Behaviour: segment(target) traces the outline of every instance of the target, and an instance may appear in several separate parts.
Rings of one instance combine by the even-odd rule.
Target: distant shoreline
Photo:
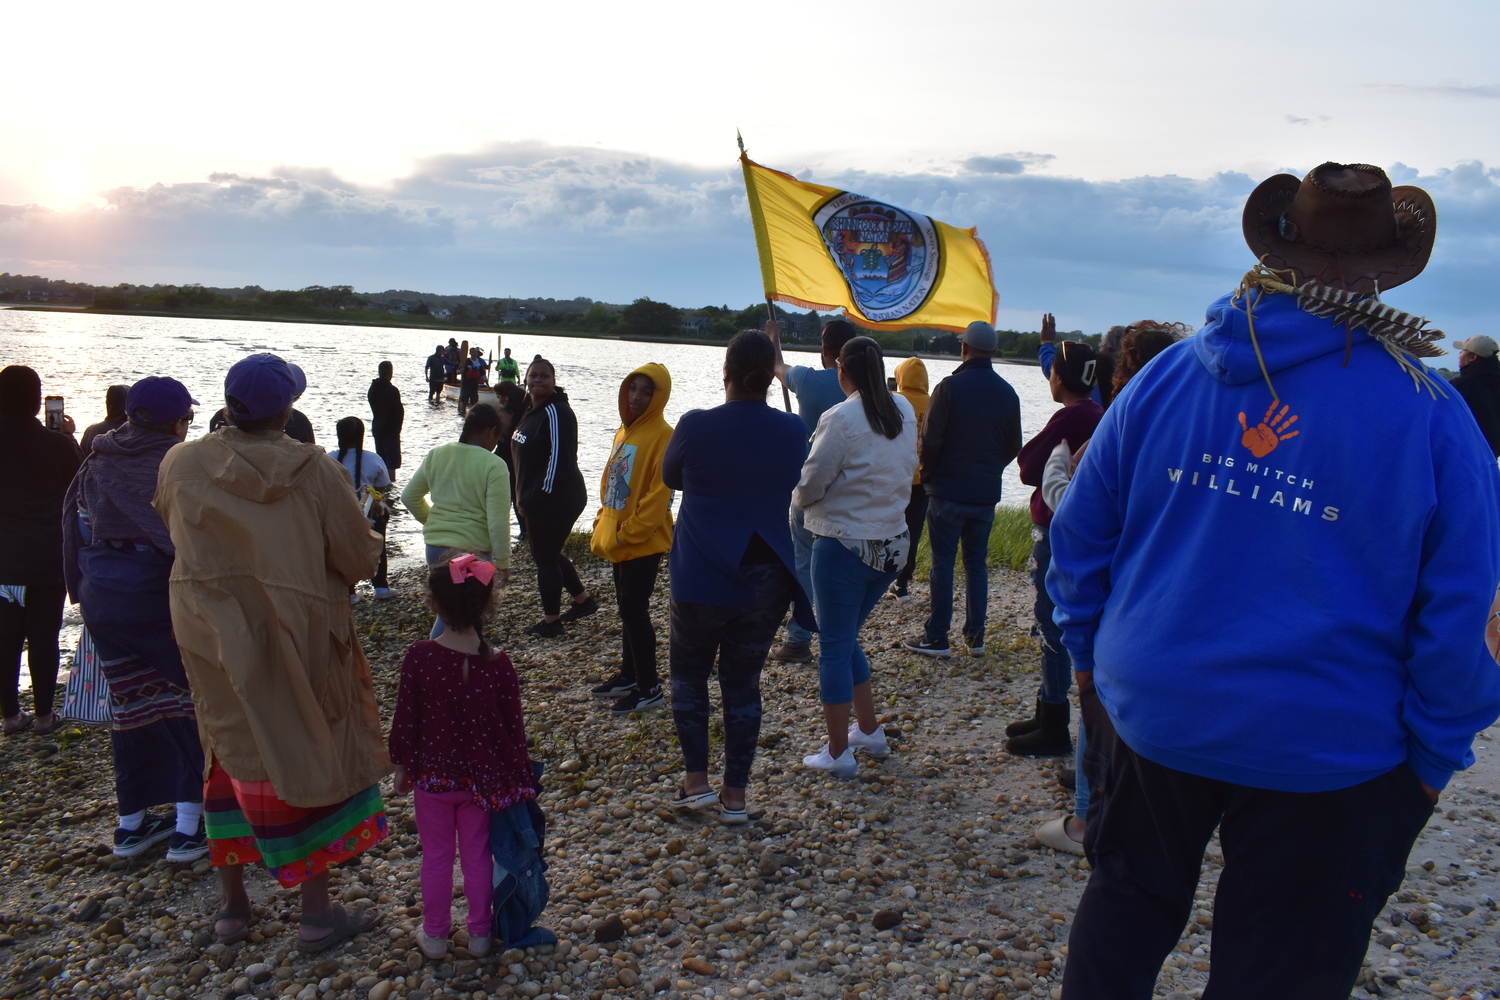
[[[551,336],[631,342],[723,347],[727,341],[687,337],[656,338],[562,328],[503,327],[407,322],[398,321],[410,317],[394,317],[392,322],[273,316],[237,316],[179,311],[112,310],[78,306],[58,306],[21,303],[6,303],[1,308],[20,311],[51,312],[106,316],[130,316],[249,322],[266,322],[311,325],[351,326],[378,329],[430,331],[441,334],[476,333],[502,336],[507,335]],[[891,357],[916,357],[932,360],[957,360],[959,355],[886,349],[885,355]],[[786,351],[818,353],[817,345],[787,341],[782,344]],[[1008,364],[1036,366],[1040,363],[1035,359],[996,357],[995,361]]]

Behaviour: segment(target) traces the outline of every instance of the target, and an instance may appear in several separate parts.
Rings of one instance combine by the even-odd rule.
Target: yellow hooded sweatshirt
[[[612,452],[601,479],[600,492],[602,503],[594,523],[590,549],[601,558],[617,563],[668,551],[671,546],[673,521],[669,507],[672,492],[662,481],[661,463],[674,429],[662,417],[672,389],[669,371],[660,364],[650,363],[640,366],[622,381],[618,401],[622,424],[615,436]],[[637,375],[644,375],[655,384],[655,392],[645,411],[633,420],[628,405],[629,383]]]
[[[920,441],[924,418],[930,403],[928,373],[922,360],[917,357],[910,357],[900,363],[895,370],[897,390],[911,405],[914,411],[918,427],[918,448],[920,453]],[[920,474],[913,479],[914,485],[920,482]]]

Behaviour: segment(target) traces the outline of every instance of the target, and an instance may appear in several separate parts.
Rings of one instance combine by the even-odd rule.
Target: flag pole
[[[746,150],[742,136],[737,128],[736,136],[747,187],[747,194],[749,194],[750,179],[749,168],[746,162]],[[768,323],[776,319],[776,309],[772,293],[769,289],[765,289],[765,299],[768,311]],[[784,407],[788,413],[792,410],[789,391],[786,383],[783,379],[782,386]],[[762,247],[758,238],[757,245],[758,254],[765,254],[768,248]],[[777,352],[781,353],[780,337],[778,333],[777,344]]]

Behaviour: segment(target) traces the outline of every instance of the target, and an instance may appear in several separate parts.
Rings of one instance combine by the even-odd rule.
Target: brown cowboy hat
[[[1393,187],[1383,169],[1365,164],[1340,164],[1329,162],[1316,167],[1301,180],[1287,173],[1265,179],[1251,194],[1243,212],[1243,232],[1250,249],[1270,268],[1296,271],[1296,284],[1311,279],[1320,283],[1358,293],[1382,292],[1412,279],[1424,269],[1432,249],[1436,228],[1436,210],[1427,192],[1415,186]]]

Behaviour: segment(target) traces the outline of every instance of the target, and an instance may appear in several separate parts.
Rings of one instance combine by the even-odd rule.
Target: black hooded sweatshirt
[[[1495,455],[1500,458],[1500,355],[1486,358],[1478,358],[1462,368],[1453,385],[1468,404],[1481,430]]]

